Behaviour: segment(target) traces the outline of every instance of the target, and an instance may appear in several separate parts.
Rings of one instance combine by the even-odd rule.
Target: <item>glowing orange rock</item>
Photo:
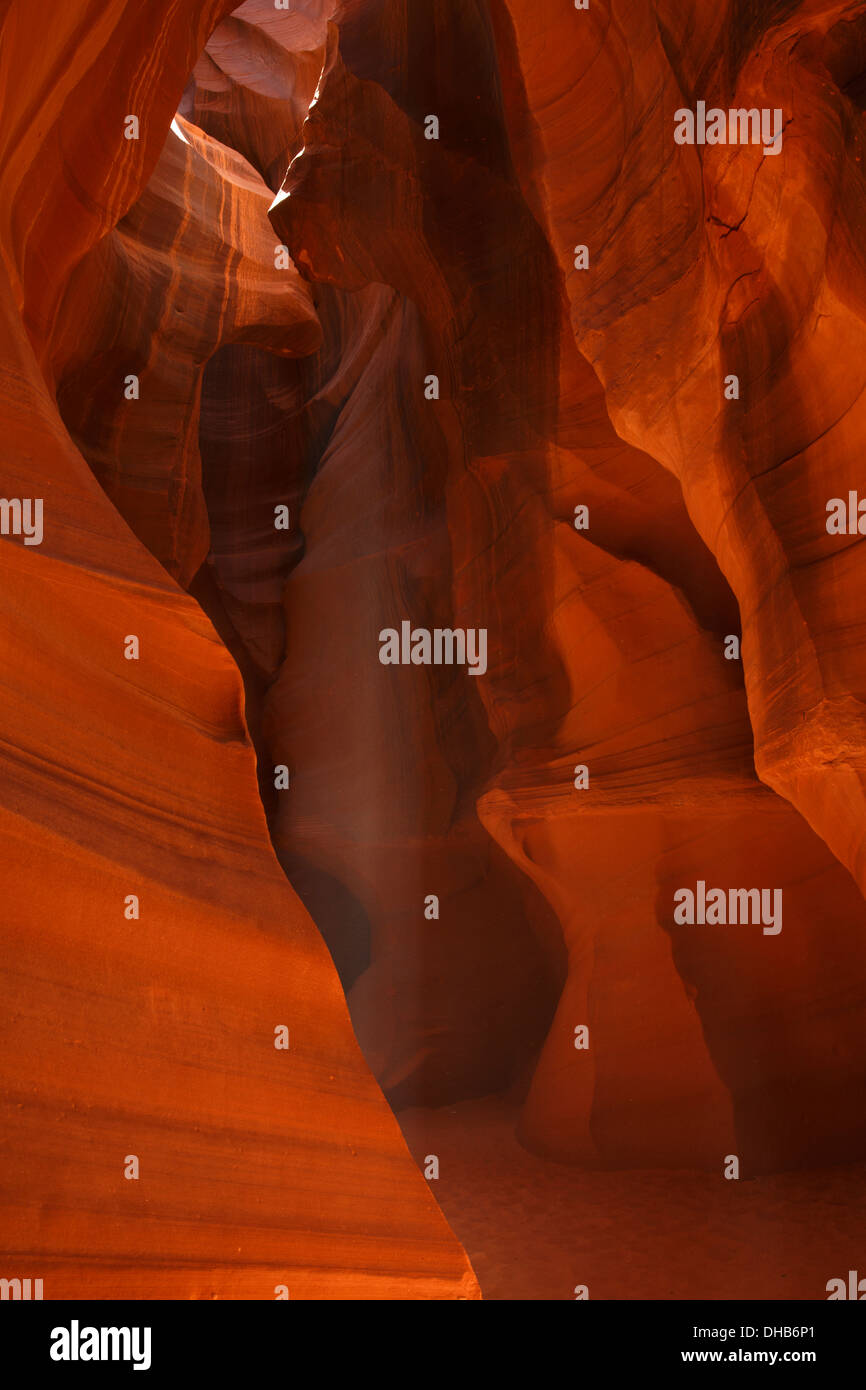
[[[283,876],[270,847],[244,717],[241,678],[206,617],[132,534],[71,442],[52,397],[53,330],[70,271],[135,202],[158,159],[180,91],[207,34],[230,4],[156,2],[132,12],[122,0],[56,7],[49,25],[34,7],[13,2],[2,10],[6,121],[4,273],[0,280],[0,359],[6,492],[45,499],[45,534],[39,548],[4,539],[2,639],[9,656],[0,698],[4,746],[0,819],[5,903],[0,994],[3,1015],[2,1132],[4,1272],[39,1270],[46,1298],[178,1297],[473,1298],[478,1287],[359,1052],[333,965],[312,922]],[[268,286],[256,275],[253,294],[238,286],[235,309],[254,333]],[[140,140],[124,143],[122,122],[131,110],[140,120]],[[207,205],[207,183],[191,177],[186,187]],[[175,170],[190,170],[190,156],[179,150]],[[318,331],[307,307],[304,331]]]

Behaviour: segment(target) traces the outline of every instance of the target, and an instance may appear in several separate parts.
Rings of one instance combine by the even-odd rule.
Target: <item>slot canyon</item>
[[[866,0],[418,0],[67,0],[45,12],[24,0],[0,0],[2,548],[2,878],[0,1218],[4,1270],[39,1274],[49,1299],[415,1299],[824,1299],[831,1277],[866,1266],[866,591],[858,485],[866,498]],[[780,112],[778,134],[736,141],[735,112]],[[23,498],[40,499],[41,536],[15,529]],[[698,111],[693,141],[676,135],[679,111]],[[714,111],[731,112],[724,138],[710,139]]]

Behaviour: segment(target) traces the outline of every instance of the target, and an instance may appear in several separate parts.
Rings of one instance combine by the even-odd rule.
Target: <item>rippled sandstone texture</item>
[[[523,94],[508,112],[523,183],[563,270],[575,340],[603,383],[610,416],[622,437],[647,450],[680,479],[692,523],[713,551],[738,600],[743,634],[743,666],[758,775],[791,803],[862,886],[862,605],[855,577],[859,548],[825,533],[825,500],[853,488],[861,426],[862,260],[854,232],[862,203],[860,78],[862,66],[862,5],[699,6],[695,24],[675,5],[595,6],[575,46],[572,19],[553,4],[508,3],[510,22],[499,26],[500,50],[519,65]],[[652,874],[662,924],[669,924],[672,886],[693,881],[784,884],[787,919],[775,953],[754,942],[699,943],[688,927],[671,933],[677,967],[694,986],[708,1044],[733,1092],[738,1137],[769,1164],[862,1152],[863,1130],[846,1096],[862,1094],[862,907],[816,836],[778,802],[749,793],[759,817],[749,831],[748,810],[711,788],[706,825],[715,843],[702,844],[694,819],[668,821]],[[678,147],[670,140],[674,111],[700,99],[719,106],[781,107],[786,125],[782,153],[769,159],[754,147]],[[524,799],[509,773],[487,807],[501,833]],[[670,835],[688,841],[688,866],[671,863]],[[722,384],[731,372],[739,376],[741,400],[726,402]],[[628,73],[621,103],[604,103],[601,94]],[[575,178],[575,147],[593,151],[585,177]],[[574,269],[575,243],[591,247],[589,271]],[[800,1105],[818,1125],[810,1136],[798,1115]],[[539,61],[553,51],[571,56],[558,65]],[[757,1018],[744,1018],[748,995],[758,1003]]]
[[[525,1143],[550,1156],[588,1162],[715,1165],[737,1151],[749,1171],[862,1153],[866,1130],[847,1097],[862,1090],[866,913],[852,880],[808,823],[756,779],[752,746],[752,600],[727,587],[701,537],[727,569],[725,548],[680,490],[650,420],[667,373],[718,332],[715,303],[678,278],[685,225],[702,222],[704,201],[697,181],[668,197],[674,109],[691,98],[666,91],[651,144],[642,115],[672,78],[652,8],[593,6],[590,28],[564,6],[522,11],[443,3],[422,14],[391,4],[387,32],[408,36],[373,46],[356,8],[344,14],[273,220],[309,280],[356,293],[385,282],[419,309],[425,352],[400,390],[400,424],[416,445],[439,429],[446,443],[435,495],[447,518],[452,621],[489,629],[488,673],[461,681],[467,709],[479,695],[493,746],[461,773],[485,828],[555,910],[568,958],[567,981],[533,1075],[520,1126]],[[451,731],[443,698],[411,693],[437,674],[373,667],[376,630],[403,615],[433,627],[429,589],[396,518],[369,517],[371,489],[326,481],[352,437],[340,431],[331,442],[301,517],[308,550],[286,588],[288,655],[267,706],[274,745],[304,749],[295,795],[280,806],[275,842],[325,856],[339,842],[345,880],[373,906],[373,966],[353,990],[353,1015],[362,1041],[394,1022],[382,957],[406,938],[412,901],[437,885],[435,860],[410,879],[374,866],[374,827],[338,817],[349,762],[391,828],[404,807],[430,818],[433,798],[415,782],[415,804],[405,786],[421,757],[401,761],[383,786],[395,749],[424,743],[412,720],[433,717],[437,750]],[[725,886],[771,884],[784,890],[785,928],[772,940],[753,927],[675,927],[673,892],[700,879]],[[651,317],[665,276],[672,283],[668,340],[636,323],[615,340],[627,358],[609,415],[605,366],[614,308],[632,286]],[[724,412],[722,371],[694,397],[688,437],[706,491],[728,496],[722,460],[715,483],[712,425]],[[346,607],[354,613],[346,692],[330,689],[304,644],[305,615],[318,632]],[[708,8],[705,33],[676,39],[726,71],[735,70],[750,25],[733,15],[724,40]],[[397,1053],[411,1059],[417,1030],[407,1025],[375,1063],[386,1084]],[[741,631],[734,597],[743,606],[747,702],[737,664],[724,659],[725,636]],[[341,761],[324,756],[308,786],[302,768],[350,726],[356,732]],[[321,685],[310,741],[302,737],[302,673]],[[382,567],[388,527],[395,553],[374,605],[360,565]],[[595,273],[559,273],[578,242],[590,245]],[[423,399],[424,374],[435,368],[445,386],[438,405]],[[439,116],[440,141],[424,140],[424,113]],[[452,1096],[472,1094],[473,1078],[452,1074]],[[590,790],[574,790],[576,763],[590,767]],[[587,533],[570,524],[577,504],[590,507]],[[594,310],[604,330],[571,336]],[[364,513],[368,562],[351,533]],[[431,950],[417,913],[415,954]],[[574,1049],[578,1025],[590,1027],[590,1049]],[[418,1073],[412,1098],[431,1099]],[[605,96],[626,83],[622,107]],[[402,861],[391,829],[389,862]],[[795,499],[802,526],[810,496]],[[358,689],[381,692],[361,706]],[[476,1000],[463,988],[467,1019]]]
[[[212,138],[190,137],[205,157],[219,138],[241,152],[276,194],[270,221],[310,285],[323,343],[286,362],[290,335],[256,303],[263,354],[228,327],[202,384],[200,491],[194,445],[172,464],[181,474],[152,528],[134,496],[115,495],[129,522],[159,556],[193,540],[177,571],[187,583],[204,549],[182,512],[212,518],[211,553],[192,585],[243,670],[264,798],[279,859],[312,911],[344,976],[358,1038],[393,1104],[440,1103],[530,1079],[520,1136],[543,1155],[586,1162],[715,1166],[731,1150],[753,1171],[863,1152],[864,1122],[846,1103],[863,1074],[864,908],[851,879],[808,823],[755,776],[751,641],[746,621],[743,666],[724,660],[725,640],[749,610],[713,528],[702,525],[688,481],[659,443],[654,415],[665,374],[716,333],[717,306],[680,275],[688,237],[751,151],[706,161],[702,185],[672,138],[674,109],[693,97],[677,55],[744,102],[738,83],[766,49],[756,20],[731,12],[725,29],[708,9],[699,34],[680,34],[661,8],[523,11],[443,0],[419,13],[400,3],[303,9],[290,17],[250,0],[213,33],[185,91],[181,110]],[[377,632],[406,618],[415,624],[485,626],[490,646],[487,672],[381,667]],[[697,881],[783,889],[784,931],[772,940],[753,928],[675,927],[673,893]],[[748,402],[724,406],[721,371],[689,409],[690,447],[709,493],[726,474],[712,429],[735,430]],[[603,371],[615,306],[638,299],[652,315],[668,276],[665,336],[647,339],[642,320],[620,333],[638,426]],[[134,239],[171,176],[169,150],[128,225]],[[97,473],[106,474],[103,441],[85,418],[79,438]],[[131,436],[121,468],[154,448],[122,409]],[[692,251],[702,285],[719,259],[715,242]],[[159,353],[176,353],[159,318],[147,328]],[[278,534],[270,521],[277,503],[290,507],[292,529]],[[590,272],[570,269],[576,241],[591,248]],[[270,768],[289,767],[291,791],[275,794]],[[574,790],[576,763],[590,767],[590,790]],[[589,530],[571,525],[579,504],[590,508]],[[643,115],[651,106],[659,128],[651,145]],[[711,212],[709,235],[736,235]],[[573,1047],[581,1023],[592,1033],[586,1052]],[[579,331],[594,306],[604,330]],[[439,140],[424,137],[429,112],[439,119]],[[439,899],[436,924],[423,911],[431,892]],[[439,399],[424,392],[430,371],[439,377]],[[262,238],[257,275],[268,284]]]
[[[172,119],[188,75],[228,3],[150,3],[133,11],[120,0],[37,9],[19,2],[2,7],[3,122],[0,341],[5,495],[44,498],[46,536],[38,548],[3,539],[3,771],[0,811],[4,892],[2,971],[2,1217],[4,1274],[40,1274],[47,1298],[118,1297],[274,1298],[280,1285],[294,1298],[473,1298],[478,1290],[466,1260],[416,1169],[355,1042],[340,985],[324,944],[274,858],[257,789],[240,675],[209,621],[171,576],[187,577],[207,551],[207,517],[195,488],[197,395],[203,363],[222,342],[257,342],[288,355],[314,350],[321,336],[309,294],[289,268],[277,285],[264,185],[243,159]],[[92,473],[60,418],[54,388],[76,434],[87,435]],[[141,397],[123,404],[126,373],[140,373]],[[122,137],[129,113],[140,118],[140,139]],[[138,661],[123,659],[129,634],[141,644]],[[289,1028],[289,1050],[274,1047],[279,1026]],[[124,1178],[133,1155],[141,1165],[138,1181]]]
[[[760,778],[792,802],[864,887],[863,811],[864,721],[860,641],[864,620],[862,589],[855,580],[861,549],[825,534],[825,502],[856,487],[863,427],[863,272],[858,228],[863,204],[862,54],[866,20],[860,3],[701,4],[687,19],[677,3],[595,6],[586,16],[576,63],[543,64],[538,56],[573,42],[573,18],[552,0],[538,5],[508,0],[531,125],[533,195],[565,275],[575,338],[604,383],[610,412],[620,434],[647,449],[680,478],[689,512],[734,589],[742,613],[745,675]],[[781,155],[766,159],[758,146],[675,146],[669,141],[673,111],[700,96],[712,105],[781,108],[785,133]],[[574,143],[590,140],[607,178],[573,179]],[[630,74],[625,102],[600,104],[599,93],[625,70]],[[579,239],[596,250],[589,273],[574,271],[571,247]],[[740,377],[742,400],[728,410],[720,386],[731,371]],[[642,170],[660,147],[667,152],[648,188]]]
[[[55,749],[28,749],[24,814],[63,836],[75,809],[83,849],[120,863],[119,903],[132,870],[189,899],[199,951],[226,991],[202,981],[200,1015],[163,976],[153,1009],[185,1038],[227,1008],[246,1046],[275,981],[309,957],[292,1004],[347,1049],[345,1105],[363,1104],[371,1170],[345,1188],[340,1230],[370,1189],[375,1235],[393,1221],[396,1289],[466,1297],[466,1265],[407,1161],[355,1052],[319,939],[267,850],[244,718],[258,753],[260,791],[278,860],[337,962],[363,1053],[394,1107],[443,1104],[511,1089],[522,1101],[519,1138],[538,1155],[585,1165],[721,1169],[737,1153],[744,1175],[862,1157],[866,956],[862,866],[862,605],[857,544],[826,535],[825,501],[855,487],[860,421],[863,4],[593,0],[587,12],[553,0],[300,2],[291,13],[249,0],[230,15],[212,6],[169,64],[140,32],[116,41],[135,83],[152,64],[153,115],[125,175],[76,128],[88,217],[66,190],[63,163],[10,183],[9,263],[30,341],[11,339],[41,415],[13,419],[54,491],[57,561],[77,568],[66,609],[46,599],[22,622],[54,631],[60,680],[26,667],[11,695]],[[783,109],[783,151],[675,145],[674,111],[698,102]],[[381,666],[378,633],[401,624],[487,629],[487,669]],[[783,890],[784,927],[676,925],[673,893],[696,884]],[[314,1067],[294,1120],[323,1183],[336,1172],[327,1134],[352,1134],[327,1091],[338,1075],[319,1032]],[[158,678],[132,698],[115,630],[140,631],[163,652]],[[53,260],[47,188],[79,241]],[[260,1100],[260,1142],[283,1161],[278,1129]],[[48,540],[36,556],[6,545],[28,576],[53,556]],[[249,1057],[235,1074],[247,1108],[257,1064]],[[214,951],[216,909],[231,913],[225,953]],[[74,772],[60,798],[42,770],[48,764]],[[376,1203],[396,1175],[404,1187],[389,1217]],[[276,954],[256,958],[252,909]],[[348,1253],[337,1277],[368,1296]],[[141,398],[123,398],[125,372],[140,374]],[[146,802],[132,791],[144,761],[152,789]],[[724,657],[729,635],[742,635],[742,662]],[[124,745],[111,734],[122,688]],[[76,685],[63,644],[76,631]],[[740,378],[740,400],[723,397],[728,374]],[[290,788],[275,789],[274,766],[289,768]],[[28,361],[32,342],[49,389]]]

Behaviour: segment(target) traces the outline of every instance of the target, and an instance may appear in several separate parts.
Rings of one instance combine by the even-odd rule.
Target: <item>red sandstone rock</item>
[[[200,382],[206,361],[225,343],[254,343],[285,356],[314,352],[322,338],[310,295],[282,249],[266,216],[272,196],[244,159],[177,118],[143,197],[73,273],[58,318],[53,367],[63,419],[110,498],[148,548],[180,583],[188,586],[210,549],[208,519],[201,487],[198,442]],[[263,519],[273,532],[274,508]]]
[[[523,1123],[525,1141],[555,1157],[619,1163],[717,1163],[736,1143],[752,1170],[862,1151],[865,1130],[848,1115],[844,1090],[862,1084],[863,1057],[847,1022],[849,984],[862,1025],[866,959],[862,945],[863,906],[842,869],[793,811],[760,788],[752,770],[751,733],[737,667],[724,659],[724,636],[740,629],[724,584],[694,534],[678,493],[649,458],[615,440],[595,383],[562,337],[556,275],[493,137],[471,149],[460,101],[484,73],[462,72],[464,92],[439,91],[440,143],[424,142],[420,102],[384,53],[377,86],[372,52],[348,20],[330,57],[273,220],[310,280],[354,291],[383,280],[420,307],[425,349],[400,387],[412,442],[433,458],[421,387],[433,360],[448,403],[430,407],[448,443],[436,492],[448,514],[451,621],[489,629],[489,671],[476,682],[497,747],[471,773],[484,823],[555,908],[569,955],[569,979],[532,1083]],[[378,864],[346,801],[343,828],[333,826],[345,788],[363,781],[383,815],[392,861],[425,862],[417,841],[425,813],[429,846],[436,801],[416,779],[450,725],[442,698],[431,689],[411,726],[413,672],[377,673],[371,659],[377,629],[413,612],[413,590],[405,534],[387,515],[375,522],[357,498],[330,490],[323,470],[301,515],[308,552],[287,585],[289,647],[269,709],[271,740],[304,748],[304,761],[350,729],[345,755],[307,785],[300,760],[296,795],[281,810],[276,842],[308,842],[372,902],[373,967],[355,988],[355,1020],[364,1039],[364,1009],[393,1030],[393,1005],[376,957],[409,932],[409,882]],[[556,172],[572,247],[572,224],[607,191],[621,151],[618,108],[609,102],[601,124],[607,141],[577,162],[627,40],[642,57],[633,123],[648,178],[658,159],[638,121],[666,72],[657,33],[643,7],[611,36],[598,6],[581,48],[575,27],[583,17],[558,8],[553,33],[574,64],[550,62],[531,38],[524,53],[500,14],[498,32],[508,120],[527,203],[546,212],[545,193]],[[777,940],[747,927],[685,934],[673,924],[673,891],[703,878],[729,886],[771,882],[785,891],[789,924]],[[345,694],[318,676],[303,635],[334,625],[337,611],[350,612],[352,640]],[[635,281],[649,297],[686,253],[667,223],[649,284],[620,258],[616,290]],[[340,518],[359,529],[379,570],[390,540],[395,574],[361,582],[345,562],[364,551],[340,530]],[[551,124],[551,152],[520,140],[529,127],[520,71],[537,80],[537,104]],[[305,735],[299,680],[302,669],[320,689],[312,742]],[[571,84],[585,69],[593,74],[573,125],[567,115]],[[593,793],[575,792],[572,768],[586,761],[592,768]],[[586,1022],[594,1040],[585,1060],[573,1047],[574,1028]],[[593,522],[586,537],[570,525],[577,504],[588,504]],[[655,446],[655,434],[631,428],[631,444]],[[405,917],[377,939],[397,900]],[[418,1024],[397,1043],[411,1056]],[[533,312],[515,320],[516,294]],[[660,350],[637,359],[647,373]],[[407,20],[416,41],[425,21]]]
[[[865,20],[862,6],[821,3],[765,8],[744,23],[731,6],[703,4],[693,23],[676,4],[599,4],[579,15],[557,4],[506,0],[512,24],[502,23],[504,47],[515,46],[527,103],[511,124],[532,173],[534,198],[565,274],[576,338],[604,383],[612,418],[621,435],[647,449],[680,478],[688,510],[736,593],[743,621],[743,658],[759,776],[795,805],[864,888],[866,853],[863,842],[864,721],[858,635],[866,620],[855,568],[859,552],[825,532],[826,501],[856,487],[862,427],[862,274],[856,228],[862,198],[862,103],[857,86]],[[768,158],[755,146],[676,146],[672,140],[674,112],[701,99],[714,106],[781,108],[785,122],[780,154]],[[593,248],[589,272],[574,270],[573,247],[578,241]],[[628,99],[614,105],[602,97],[629,70]],[[722,388],[729,372],[740,377],[741,400],[727,403]],[[551,50],[562,56],[556,64],[539,60]],[[586,152],[577,176],[575,151]]]
[[[10,983],[13,1135],[11,1230],[71,1294],[65,1251],[101,1253],[87,1289],[253,1297],[269,1279],[311,1296],[472,1296],[472,1276],[409,1161],[351,1038],[342,996],[319,938],[267,847],[248,725],[277,857],[338,962],[365,1057],[395,1107],[525,1089],[519,1136],[540,1155],[585,1164],[720,1168],[735,1151],[745,1173],[863,1156],[866,1122],[850,1101],[862,1089],[866,962],[863,886],[859,548],[825,532],[825,501],[855,488],[861,389],[861,11],[836,2],[755,8],[596,0],[584,13],[552,0],[306,3],[290,13],[250,0],[236,9],[205,4],[179,40],[167,6],[118,28],[122,6],[102,5],[103,29],[84,40],[67,13],[52,39],[68,75],[5,172],[9,279],[0,331],[10,445],[6,492],[44,491],[50,528],[38,554],[12,545],[7,625],[24,654],[3,691],[11,748],[5,821],[22,918],[9,931],[26,983]],[[701,100],[783,110],[783,152],[674,144],[674,111]],[[382,666],[378,633],[402,623],[486,629],[486,669]],[[677,924],[674,894],[697,884],[782,890],[783,930]],[[153,1186],[126,1184],[93,1146],[94,1125],[105,1144],[153,1155]],[[7,27],[15,72],[49,76],[28,24]],[[104,54],[116,76],[97,115],[81,98]],[[133,877],[149,907],[135,926],[114,915]],[[282,1062],[266,1034],[290,1003],[293,1046]],[[142,111],[142,142],[132,150],[117,135],[126,109]],[[120,631],[141,633],[142,659],[129,677]],[[120,382],[141,364],[142,400],[125,404]],[[45,1153],[62,1136],[72,1159],[58,1178]],[[33,1196],[56,1213],[34,1243]],[[198,1266],[177,1272],[185,1246],[193,1217]],[[81,909],[98,902],[98,958]],[[727,635],[743,634],[743,664],[724,659]],[[273,244],[285,241],[295,265],[274,268]],[[290,768],[291,789],[275,791],[274,764]],[[238,1255],[232,1230],[260,1223]],[[727,374],[740,377],[741,399],[724,400]]]
[[[129,299],[153,316],[136,324],[166,371],[165,418],[143,399],[144,419],[160,440],[180,401],[168,391],[184,374],[189,391],[221,323],[257,341],[285,324],[284,351],[315,345],[315,316],[302,289],[286,287],[278,303],[255,255],[265,229],[243,206],[262,206],[261,192],[246,187],[235,157],[208,155],[215,169],[202,168],[203,139],[170,152],[141,203],[129,214],[159,156],[185,75],[226,4],[149,4],[134,15],[119,2],[60,7],[52,20],[20,3],[4,8],[5,129],[16,150],[3,169],[6,272],[0,281],[0,387],[4,404],[4,489],[45,499],[45,536],[39,549],[4,538],[2,722],[5,748],[0,813],[4,882],[2,1150],[4,1261],[44,1277],[45,1298],[168,1297],[272,1298],[283,1284],[293,1297],[449,1298],[477,1296],[473,1278],[362,1059],[328,952],[274,859],[257,793],[240,677],[209,622],[133,535],[69,439],[24,324],[46,363],[68,357],[76,323],[56,313],[73,267],[124,213],[131,266],[142,274]],[[172,232],[165,320],[150,301],[158,225]],[[168,327],[182,302],[183,285],[200,315],[198,341]],[[130,108],[140,113],[142,142],[126,149],[120,123]],[[78,299],[81,341],[93,330],[86,300]],[[140,639],[139,660],[123,659],[127,635]],[[128,1154],[139,1157],[140,1179],[123,1178]],[[275,1027],[289,1027],[290,1049],[275,1049]],[[116,303],[116,280],[90,288]],[[129,894],[139,897],[140,919],[124,916]],[[199,201],[176,217],[183,189]],[[224,297],[222,320],[211,318],[213,295]],[[227,274],[226,234],[238,254]],[[167,167],[181,183],[165,189]]]
[[[181,112],[205,131],[243,154],[274,190],[280,186],[288,164],[302,145],[301,129],[315,95],[325,56],[329,22],[336,6],[333,0],[308,0],[289,9],[276,9],[272,0],[245,0],[215,28],[197,62],[181,103]]]

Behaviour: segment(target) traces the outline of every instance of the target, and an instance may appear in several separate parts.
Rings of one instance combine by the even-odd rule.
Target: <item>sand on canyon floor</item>
[[[734,1182],[706,1172],[658,1170],[602,1171],[566,1166],[530,1155],[514,1138],[515,1106],[500,1098],[485,1098],[436,1109],[410,1109],[397,1115],[409,1147],[423,1171],[427,1155],[438,1156],[441,1176],[430,1185],[454,1232],[469,1255],[486,1299],[573,1300],[576,1285],[587,1285],[590,1299],[791,1299],[826,1300],[828,1279],[847,1279],[849,1269],[866,1278],[866,1164],[793,1172]]]

